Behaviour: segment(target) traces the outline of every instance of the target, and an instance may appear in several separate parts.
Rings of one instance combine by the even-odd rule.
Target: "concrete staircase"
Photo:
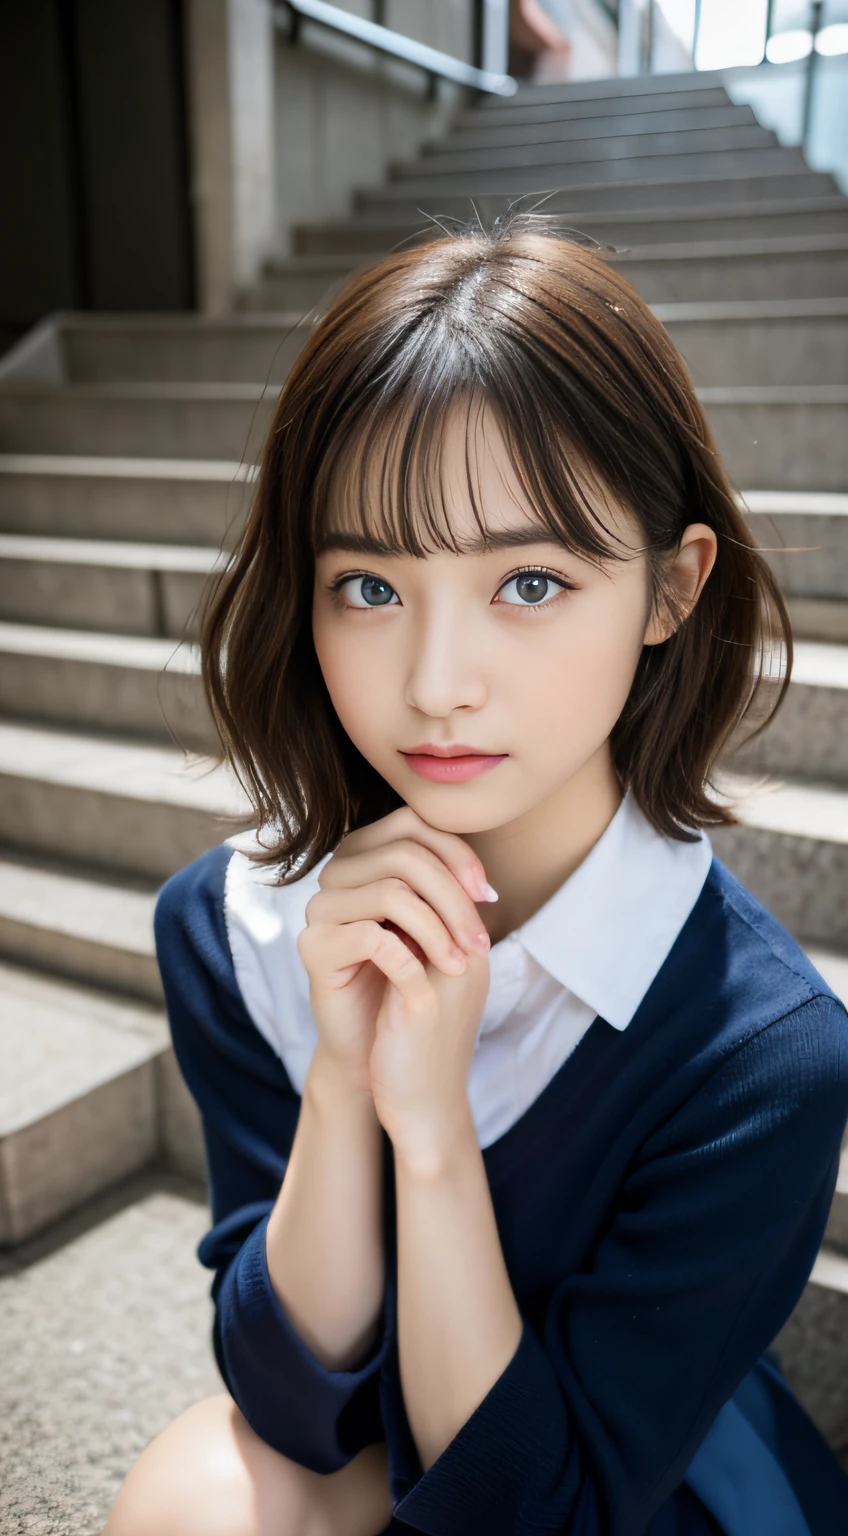
[[[311,322],[307,310],[342,276],[398,242],[439,233],[425,215],[471,215],[470,195],[484,219],[527,193],[581,232],[626,247],[614,259],[651,304],[686,357],[760,542],[808,552],[770,556],[790,600],[798,646],[789,697],[764,739],[725,764],[722,791],[751,791],[763,773],[777,777],[740,807],[744,825],[712,834],[715,851],[800,939],[832,986],[848,1001],[848,257],[848,198],[729,99],[712,74],[531,88],[461,113],[450,135],[394,171],[384,186],[358,193],[350,219],[298,229],[294,255],[275,264],[230,318],[63,315],[44,322],[0,366],[0,1037],[8,1070],[0,1094],[0,1245],[20,1245],[100,1190],[156,1159],[201,1178],[204,1167],[196,1114],[172,1059],[153,954],[150,911],[162,879],[242,824],[247,810],[237,785],[204,757],[213,740],[199,686],[193,614],[206,577],[238,526],[279,385]],[[848,1396],[844,1388],[848,1307],[848,1155],[823,1249],[809,1287],[777,1342],[830,1442],[848,1452]],[[843,1339],[836,1348],[821,1315],[836,1306]]]

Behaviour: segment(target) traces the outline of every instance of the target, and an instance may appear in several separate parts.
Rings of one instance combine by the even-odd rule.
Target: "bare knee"
[[[284,1457],[254,1434],[228,1392],[201,1399],[177,1418],[149,1443],[129,1472],[118,1493],[102,1536],[325,1536],[329,1536],[320,1498],[321,1486],[326,1480]]]

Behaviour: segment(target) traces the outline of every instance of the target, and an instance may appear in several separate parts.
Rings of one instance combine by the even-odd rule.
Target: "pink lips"
[[[448,756],[419,752],[401,753],[412,770],[419,776],[431,781],[444,783],[463,782],[484,773],[502,761],[509,754],[456,754]]]

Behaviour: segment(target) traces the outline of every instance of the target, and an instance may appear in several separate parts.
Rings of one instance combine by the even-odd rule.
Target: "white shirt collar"
[[[557,981],[619,1031],[626,1028],[671,949],[704,886],[713,855],[709,838],[702,830],[695,842],[682,842],[659,833],[640,810],[629,790],[605,830],[578,867],[530,919],[492,947],[490,962],[502,985],[514,968],[507,950],[517,942]],[[305,924],[305,904],[318,886],[318,877],[332,850],[300,881],[289,887],[269,885],[269,872],[246,858],[231,861],[225,903],[232,944],[238,948],[243,982],[253,966],[252,946],[273,950],[284,912],[293,937]],[[227,841],[237,850],[249,848],[257,834],[249,832],[232,835]],[[501,1016],[500,992],[491,998],[492,1020],[480,1029],[496,1028]],[[239,918],[253,937],[247,951],[236,931]],[[304,970],[298,956],[296,971],[308,1000]]]
[[[514,933],[526,950],[552,975],[619,1031],[628,1025],[686,921],[704,885],[714,853],[708,836],[701,830],[697,842],[684,842],[659,833],[649,822],[628,790],[608,826],[582,862],[540,909]]]

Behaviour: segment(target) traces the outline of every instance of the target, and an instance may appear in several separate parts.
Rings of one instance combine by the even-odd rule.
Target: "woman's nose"
[[[442,612],[417,628],[417,634],[413,635],[408,664],[406,702],[425,713],[442,716],[457,708],[466,707],[480,707],[487,697],[488,687],[485,676],[485,662],[479,643],[469,629],[455,618],[451,619]]]

